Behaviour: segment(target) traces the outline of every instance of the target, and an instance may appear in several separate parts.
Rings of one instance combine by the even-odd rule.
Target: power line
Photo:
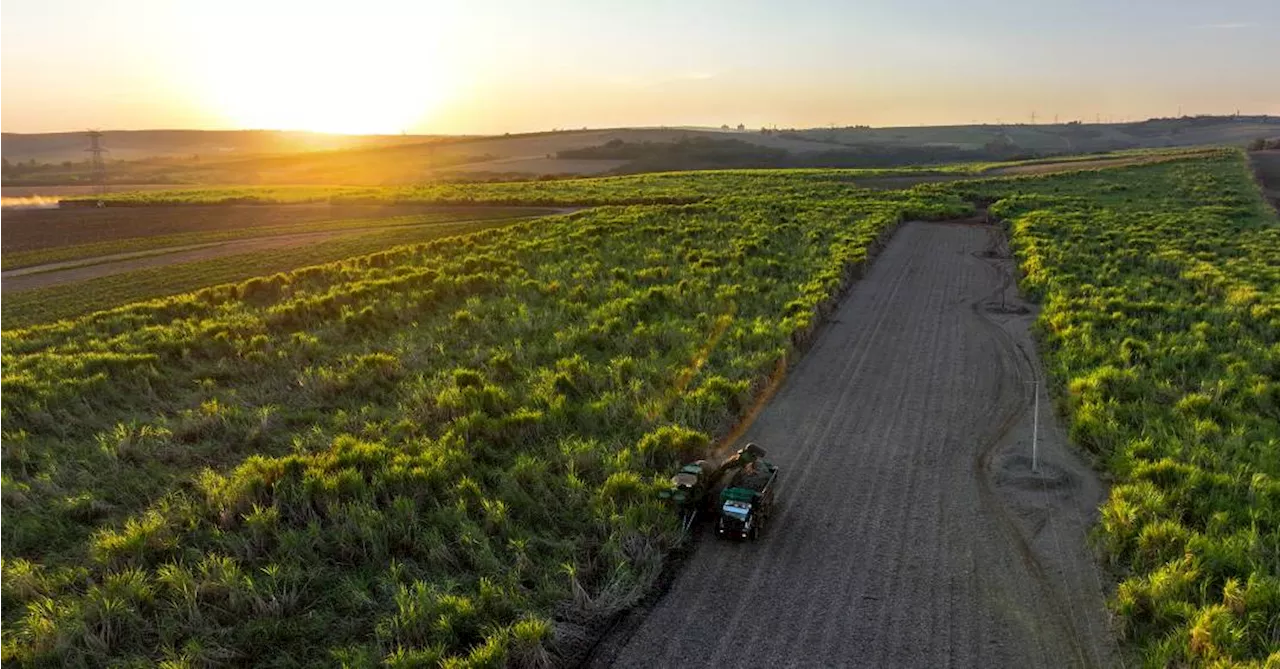
[[[106,173],[106,168],[103,154],[109,151],[101,145],[101,139],[105,133],[97,130],[90,130],[85,133],[90,141],[90,147],[84,151],[91,153],[91,179],[94,186],[94,194],[103,195],[107,194]]]

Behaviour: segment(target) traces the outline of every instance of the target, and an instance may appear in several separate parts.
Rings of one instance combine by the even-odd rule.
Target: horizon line
[[[905,125],[834,124],[810,126],[745,126],[740,130],[734,125],[650,125],[555,127],[549,129],[493,132],[456,133],[403,132],[397,133],[347,133],[288,128],[193,128],[169,127],[104,129],[100,128],[89,128],[43,131],[13,131],[0,129],[0,135],[44,135],[79,134],[93,130],[106,133],[179,132],[198,132],[289,133],[341,137],[402,137],[457,138],[495,137],[585,132],[601,132],[631,130],[674,130],[757,133],[763,131],[775,132],[832,129],[857,129],[886,130],[904,128],[944,128],[982,126],[1061,126],[1074,124],[1085,125],[1120,125],[1169,120],[1208,118],[1230,119],[1235,118],[1274,120],[1280,121],[1280,114],[1238,112],[1234,114],[1190,114],[1148,117],[1143,119],[1119,118],[1109,114],[1104,120],[1072,119],[1064,121],[1040,122],[1029,120],[1007,122],[1002,119],[988,120],[974,120],[969,123],[924,123]]]

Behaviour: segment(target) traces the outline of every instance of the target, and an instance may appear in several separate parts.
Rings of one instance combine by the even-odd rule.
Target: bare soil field
[[[0,291],[11,293],[95,279],[136,270],[190,263],[256,252],[286,249],[315,244],[340,237],[352,237],[369,233],[465,223],[475,220],[497,220],[521,217],[514,215],[509,217],[471,219],[398,225],[378,224],[378,219],[371,220],[368,225],[345,227],[340,229],[272,234],[237,239],[162,247],[130,252],[108,254],[20,267],[0,273]],[[529,215],[573,211],[574,207],[555,210],[528,208],[503,208]],[[389,207],[368,207],[368,209],[389,209]]]
[[[136,270],[195,262],[259,251],[277,250],[318,243],[345,234],[355,234],[376,228],[346,232],[335,231],[282,235],[235,240],[219,243],[183,246],[132,254],[119,254],[70,262],[53,263],[3,272],[0,276],[0,291],[11,293],[99,278]]]
[[[1057,173],[1070,171],[1109,168],[1141,164],[1152,159],[1144,157],[1122,157],[1120,158],[1102,158],[1095,160],[1066,160],[1055,162],[1047,162],[994,168],[977,174],[952,173],[925,173],[917,175],[905,175],[854,179],[857,186],[879,190],[892,190],[909,188],[922,183],[935,183],[991,177]]]
[[[1095,160],[1083,160],[1037,163],[995,168],[983,173],[984,176],[1003,176],[1044,174],[1068,171],[1110,168],[1141,164],[1150,161],[1150,158],[1139,156],[1137,157],[1103,158]]]
[[[627,667],[934,667],[1106,667],[1119,665],[1104,606],[1104,582],[1084,536],[1106,491],[1087,465],[1071,450],[1040,389],[1039,473],[1029,467],[1038,362],[1027,330],[1033,316],[1017,296],[1002,236],[994,226],[909,223],[900,228],[869,272],[844,300],[809,352],[742,438],[762,445],[781,468],[775,513],[757,543],[716,540],[707,528],[663,597],[647,611],[633,612],[597,648],[588,665]]]
[[[358,219],[371,219],[426,214],[463,218],[534,215],[548,210],[512,207],[476,207],[408,205],[382,206],[368,205],[290,204],[286,205],[240,205],[224,206],[65,208],[6,210],[3,215],[0,251],[5,254],[92,243],[184,233],[224,231],[250,228]]]

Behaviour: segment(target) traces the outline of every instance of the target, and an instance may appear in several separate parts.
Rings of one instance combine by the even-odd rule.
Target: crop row
[[[277,663],[490,666],[506,661],[540,666],[552,642],[636,600],[647,588],[679,534],[654,491],[669,466],[706,448],[747,406],[883,232],[905,216],[946,216],[967,211],[955,197],[923,201],[897,193],[872,197],[841,186],[816,198],[799,194],[683,206],[613,207],[536,221],[130,306],[71,321],[4,333],[4,659],[38,665],[98,661],[204,663],[276,658]]]
[[[678,534],[652,494],[667,466],[704,449],[743,412],[765,380],[814,326],[824,306],[883,232],[903,217],[939,218],[966,213],[966,200],[986,200],[1011,229],[1025,289],[1044,303],[1038,326],[1049,373],[1073,435],[1118,481],[1102,513],[1097,539],[1123,580],[1112,602],[1123,628],[1153,665],[1263,662],[1280,644],[1280,494],[1278,224],[1263,208],[1238,152],[1223,151],[1129,168],[918,187],[914,191],[874,193],[853,187],[847,171],[711,172],[520,184],[437,185],[394,193],[522,203],[649,202],[643,206],[601,208],[116,309],[71,321],[4,333],[4,659],[59,665],[107,658],[128,662],[241,663],[268,655],[282,664],[545,665],[548,651],[643,594]],[[352,189],[342,197],[400,198],[390,190]]]

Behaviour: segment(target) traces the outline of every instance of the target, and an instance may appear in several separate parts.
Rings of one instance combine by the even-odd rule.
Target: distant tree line
[[[63,171],[75,167],[78,163],[68,160],[60,162],[41,163],[32,158],[26,161],[11,161],[6,157],[0,159],[0,172],[6,177],[17,177],[31,174]],[[86,161],[79,164],[87,164]]]
[[[825,151],[794,152],[783,149],[763,146],[740,140],[703,137],[690,137],[671,142],[628,142],[618,139],[597,146],[561,151],[556,154],[557,158],[572,159],[624,160],[629,162],[616,172],[635,172],[700,169],[743,168],[839,168],[894,167],[921,164],[1026,159],[1051,155],[1027,151],[1003,137],[975,150],[949,146],[902,146],[871,144],[845,145]]]

